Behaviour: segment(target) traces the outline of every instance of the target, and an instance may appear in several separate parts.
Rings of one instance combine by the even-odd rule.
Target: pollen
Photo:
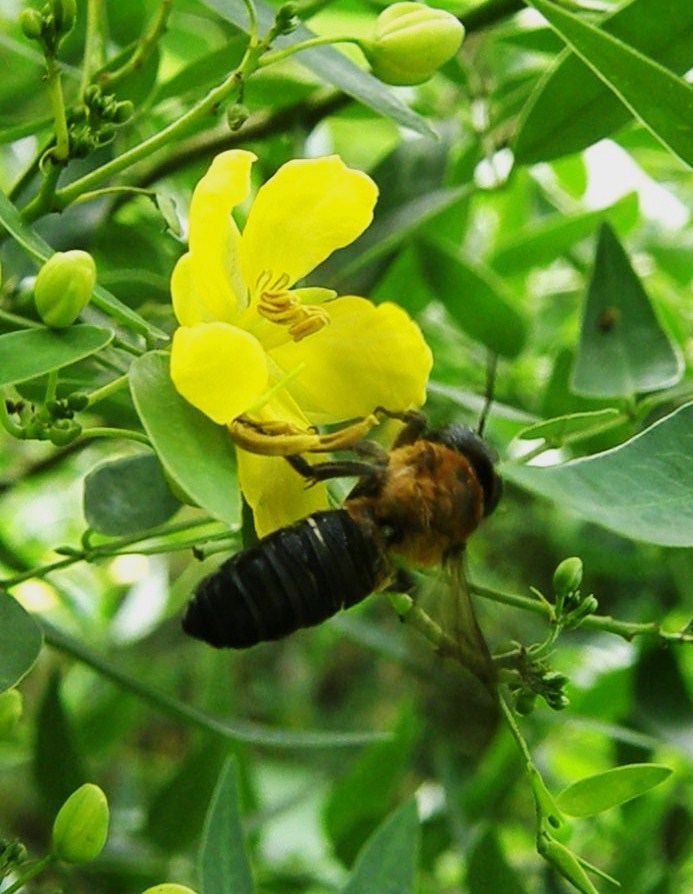
[[[287,288],[289,278],[286,273],[275,277],[270,271],[264,271],[258,279],[259,298],[257,305],[257,312],[271,322],[288,327],[289,335],[297,342],[318,331],[328,324],[330,320],[326,311],[320,305],[304,304]]]

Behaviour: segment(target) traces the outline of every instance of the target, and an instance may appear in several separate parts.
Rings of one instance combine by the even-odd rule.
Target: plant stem
[[[87,429],[83,429],[79,436],[79,440],[95,438],[107,438],[132,440],[145,445],[151,447],[151,442],[145,434],[132,430],[123,429],[112,427],[92,427]]]
[[[90,407],[102,400],[109,397],[128,385],[129,379],[128,375],[124,374],[88,394]]]
[[[621,621],[608,616],[596,615],[589,615],[581,621],[581,626],[598,630],[620,636],[629,641],[638,635],[655,636],[667,642],[674,643],[693,643],[693,631],[663,631],[658,622],[646,622],[642,623]],[[470,583],[470,591],[483,598],[520,609],[543,615],[547,620],[551,620],[551,608],[538,600],[518,594],[512,594]]]
[[[172,0],[160,0],[159,6],[148,28],[138,41],[134,53],[122,66],[114,71],[102,70],[96,75],[96,80],[99,85],[111,89],[120,81],[133,72],[141,68],[147,58],[153,51],[158,41],[165,32],[172,5]]]
[[[361,47],[363,43],[361,39],[351,36],[332,37],[326,36],[316,36],[264,55],[259,64],[260,68],[280,62],[296,53],[316,46],[336,44],[337,43],[351,43]]]
[[[216,109],[235,92],[239,90],[245,79],[258,67],[260,58],[266,48],[264,40],[256,46],[248,48],[244,57],[240,64],[221,84],[209,91],[206,97],[181,116],[160,131],[55,193],[51,207],[55,210],[62,210],[84,193],[110,177],[124,170],[140,160],[163,148],[176,140],[206,116],[215,113]],[[31,221],[45,211],[45,202],[38,203],[38,197],[26,205],[22,212],[23,219]]]
[[[25,886],[26,882],[37,875],[53,862],[55,858],[52,854],[48,854],[38,860],[18,877],[8,888],[2,890],[2,894],[13,894]]]
[[[102,63],[103,45],[99,28],[99,24],[102,18],[102,0],[87,0],[86,17],[86,27],[82,71],[80,81],[80,96],[83,96],[86,89],[92,81],[92,73],[100,68]]]

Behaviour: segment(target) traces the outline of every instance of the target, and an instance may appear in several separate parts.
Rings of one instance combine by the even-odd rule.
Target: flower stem
[[[159,6],[148,28],[138,41],[135,50],[130,58],[119,68],[114,71],[102,70],[96,75],[96,81],[110,90],[120,81],[133,72],[141,68],[147,58],[153,51],[158,41],[165,32],[172,5],[172,0],[160,0]]]
[[[13,894],[25,886],[26,882],[37,875],[53,862],[55,858],[52,854],[48,854],[41,858],[28,868],[8,887],[2,891],[2,894]]]
[[[181,135],[190,131],[192,127],[208,115],[214,114],[219,106],[240,90],[245,79],[258,68],[260,58],[266,49],[266,43],[263,41],[255,46],[249,46],[241,63],[221,84],[209,91],[205,98],[195,105],[179,118],[158,132],[58,191],[54,194],[51,209],[56,210],[63,210],[85,192],[94,188],[100,183],[180,138]],[[37,201],[38,197],[26,204],[22,212],[23,217],[27,222],[33,220],[46,210],[46,203]]]
[[[349,36],[334,37],[324,36],[316,36],[264,55],[259,64],[260,67],[265,67],[283,61],[287,58],[296,53],[315,46],[328,45],[339,43],[352,43],[362,48],[363,41],[357,37]]]
[[[612,617],[592,614],[585,617],[581,622],[581,626],[620,636],[630,641],[637,636],[654,636],[671,643],[693,643],[693,632],[686,629],[679,631],[663,631],[658,622],[628,622],[619,620]],[[513,594],[474,584],[470,582],[470,590],[477,595],[492,601],[535,613],[551,619],[551,606],[545,604],[538,600],[518,594]]]
[[[89,406],[92,406],[98,402],[108,397],[127,386],[129,379],[128,375],[124,374],[88,394]]]
[[[143,433],[132,430],[123,429],[112,427],[91,427],[93,428],[83,429],[79,437],[79,441],[91,438],[119,438],[131,440],[144,444],[150,447],[152,446],[148,437]]]
[[[86,27],[82,71],[80,81],[80,96],[83,96],[86,89],[92,81],[92,72],[100,68],[102,62],[103,46],[99,26],[102,16],[102,0],[87,0],[86,13]]]

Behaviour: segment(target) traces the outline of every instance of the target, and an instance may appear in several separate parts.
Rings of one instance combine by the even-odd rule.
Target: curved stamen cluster
[[[257,286],[259,295],[257,306],[258,313],[271,322],[286,326],[293,340],[297,342],[321,329],[330,322],[329,314],[319,305],[303,304],[287,287],[290,280],[289,274],[283,273],[274,278],[272,272],[265,270],[260,275]]]

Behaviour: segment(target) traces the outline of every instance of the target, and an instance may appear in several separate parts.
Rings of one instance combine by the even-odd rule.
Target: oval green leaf
[[[419,842],[419,823],[415,800],[410,798],[381,825],[366,843],[359,854],[350,879],[342,890],[343,894],[413,894]]]
[[[157,457],[149,452],[137,455],[127,456],[101,464],[86,476],[84,484],[84,511],[87,524],[94,530],[107,535],[117,536],[144,531],[164,523],[177,511],[181,504],[172,494],[164,477]]]
[[[4,692],[17,684],[30,670],[39,655],[42,645],[42,635],[40,629],[32,617],[15,599],[5,592],[0,592],[0,692]]]
[[[199,857],[203,894],[252,894],[255,890],[245,845],[241,817],[239,799],[238,773],[235,761],[230,759],[223,768],[213,795],[205,822]]]
[[[522,164],[546,161],[577,152],[614,132],[629,121],[629,111],[600,78],[575,54],[565,51],[539,85],[526,109],[519,126],[514,149],[517,161]],[[600,30],[622,39],[631,46],[679,74],[683,74],[693,63],[693,5],[687,0],[674,0],[664,3],[659,0],[633,0],[599,22]]]
[[[0,335],[0,385],[7,385],[27,381],[78,361],[98,351],[109,343],[113,337],[113,332],[106,328],[88,325],[75,325],[62,330],[55,330],[43,327],[7,333]]]
[[[572,373],[571,387],[576,393],[591,397],[627,397],[673,385],[680,379],[683,369],[682,360],[659,323],[648,297],[623,248],[608,224],[603,224],[600,230],[596,259],[589,284],[582,318],[580,341]]]
[[[651,58],[603,30],[545,0],[529,0],[573,51],[655,137],[688,165],[693,165],[693,87]],[[524,163],[529,160],[519,137],[516,147],[516,158]],[[677,10],[670,25],[673,32],[678,31]],[[570,102],[565,113],[575,116],[575,105]],[[553,104],[550,108],[552,118],[558,105]],[[542,102],[544,113],[548,115],[548,107]],[[670,4],[658,4],[663,15],[663,7]],[[641,24],[639,30],[648,32]],[[580,95],[574,84],[575,95]],[[689,65],[693,60],[689,54]]]
[[[664,781],[673,772],[670,768],[657,764],[634,764],[623,766],[580,780],[567,788],[557,796],[557,802],[561,810],[569,815],[578,817],[591,816],[635,798]]]
[[[625,537],[666,546],[693,547],[693,403],[689,403],[659,421],[641,433],[617,447],[590,457],[577,459],[558,466],[547,467],[504,464],[502,471],[504,477],[526,490],[550,499],[586,519]]]
[[[548,266],[581,240],[591,236],[599,222],[607,220],[620,231],[624,232],[630,229],[638,220],[639,201],[636,193],[629,193],[608,207],[571,216],[555,215],[505,239],[495,250],[489,262],[495,271],[504,275],[512,275],[532,268]]]
[[[233,445],[225,428],[215,424],[181,397],[172,385],[169,373],[169,355],[163,352],[151,352],[135,360],[130,369],[130,385],[134,403],[143,425],[167,474],[193,501],[215,517],[234,527],[239,527],[241,520],[241,504],[235,469],[235,458]]]
[[[454,251],[448,247],[430,242],[426,242],[417,247],[418,256],[430,287],[460,327],[472,337],[502,356],[513,357],[519,353],[525,343],[526,331],[524,320],[513,306],[513,297],[499,277],[491,270],[463,259]]]

